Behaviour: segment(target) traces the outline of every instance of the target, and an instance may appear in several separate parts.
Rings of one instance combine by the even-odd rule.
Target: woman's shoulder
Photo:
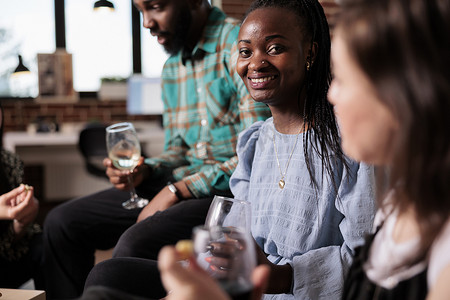
[[[258,121],[254,123],[249,127],[241,132],[239,135],[237,147],[237,151],[239,151],[239,149],[247,148],[250,146],[255,146],[256,142],[259,138],[261,131],[263,130],[272,124],[272,117],[270,117],[270,118],[264,121]]]
[[[372,172],[374,170],[374,166],[370,164],[361,161],[357,161],[350,157],[345,154],[343,156],[343,161],[340,162],[343,164],[345,164],[344,163],[349,166],[350,171],[364,170]]]
[[[450,216],[446,223],[434,242],[431,249],[430,256],[428,272],[428,283],[430,287],[435,283],[439,276],[441,272],[446,268],[450,267]]]
[[[336,157],[335,162],[332,167],[333,169],[333,173],[338,176],[341,180],[342,188],[346,187],[351,189],[355,186],[358,186],[364,190],[367,195],[371,194],[373,198],[375,183],[375,173],[374,166],[363,162],[359,162],[352,159],[345,155],[344,154],[341,160]]]

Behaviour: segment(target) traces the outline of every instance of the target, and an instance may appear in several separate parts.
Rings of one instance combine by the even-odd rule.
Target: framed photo
[[[53,53],[41,53],[37,54],[38,64],[39,95],[36,102],[76,102],[78,99],[78,95],[73,88],[72,55],[68,53],[63,49],[58,49]]]

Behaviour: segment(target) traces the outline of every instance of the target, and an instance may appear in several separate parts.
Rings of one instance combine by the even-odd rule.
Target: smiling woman
[[[355,246],[362,243],[364,233],[370,230],[374,212],[373,189],[373,167],[353,161],[343,155],[332,106],[327,102],[326,95],[330,79],[330,40],[327,23],[321,5],[315,0],[256,0],[242,23],[238,39],[239,56],[236,69],[254,100],[268,105],[272,113],[272,118],[254,124],[240,134],[237,149],[239,163],[230,180],[230,188],[235,198],[247,200],[251,203],[252,215],[251,232],[258,246],[258,263],[270,266],[271,273],[264,299],[340,299],[341,288],[337,282],[342,282]],[[304,270],[309,270],[306,277]]]

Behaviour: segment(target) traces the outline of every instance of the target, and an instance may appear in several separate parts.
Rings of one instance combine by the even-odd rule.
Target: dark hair
[[[3,138],[3,111],[2,106],[0,100],[0,195],[1,195],[10,191],[14,187],[11,183],[8,176],[7,171],[8,169],[5,164],[6,162],[3,161],[4,156],[3,155],[3,143],[2,144]]]
[[[1,104],[1,100],[0,102],[0,148],[3,148],[3,130],[4,118],[3,109]]]
[[[311,39],[311,48],[313,43],[317,43],[318,47],[316,57],[313,64],[310,59],[311,68],[306,73],[305,83],[306,91],[306,101],[302,112],[305,122],[304,127],[314,129],[314,134],[312,139],[309,131],[305,131],[304,138],[304,151],[307,166],[313,185],[317,187],[317,183],[313,175],[311,162],[308,147],[309,142],[321,158],[322,162],[322,169],[325,168],[330,175],[333,185],[337,189],[336,183],[332,174],[332,170],[333,160],[337,159],[343,162],[346,168],[348,167],[343,154],[340,143],[340,138],[333,109],[327,98],[328,89],[331,81],[330,60],[330,37],[329,28],[325,14],[321,5],[317,0],[256,0],[252,4],[246,14],[247,15],[256,9],[274,7],[286,9],[296,14],[299,20],[300,25],[304,30],[306,37]],[[298,66],[302,68],[305,66]]]
[[[336,31],[344,40],[350,53],[375,86],[379,98],[390,110],[399,121],[399,128],[394,147],[394,158],[391,165],[388,184],[390,189],[395,191],[395,206],[402,211],[413,205],[421,231],[422,242],[421,254],[425,257],[431,244],[450,215],[450,55],[450,0],[365,0],[357,2],[344,4]]]

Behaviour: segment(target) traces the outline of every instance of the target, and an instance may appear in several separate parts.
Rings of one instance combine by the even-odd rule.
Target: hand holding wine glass
[[[246,300],[250,299],[253,287],[251,278],[253,270],[256,266],[256,258],[253,240],[249,232],[242,228],[217,226],[209,227],[199,226],[194,229],[193,236],[194,250],[197,264],[203,268],[209,275],[217,280],[219,284],[228,294],[234,300]]]
[[[106,140],[109,157],[116,168],[122,170],[128,170],[132,172],[138,164],[141,154],[140,143],[133,125],[127,122],[114,124],[106,128]],[[140,197],[136,194],[134,187],[132,173],[128,177],[130,185],[130,199],[121,204],[127,209],[141,208],[148,204],[148,200]]]
[[[230,298],[224,292],[213,278],[208,275],[204,270],[199,267],[191,253],[180,253],[178,247],[166,246],[161,249],[158,258],[158,266],[161,273],[161,277],[164,287],[168,291],[168,295],[163,299],[168,300],[212,300],[229,300]],[[252,275],[253,292],[251,300],[261,300],[262,295],[265,290],[269,276],[269,267],[265,265],[259,265],[254,271]],[[190,264],[180,264],[179,259],[188,259]]]

